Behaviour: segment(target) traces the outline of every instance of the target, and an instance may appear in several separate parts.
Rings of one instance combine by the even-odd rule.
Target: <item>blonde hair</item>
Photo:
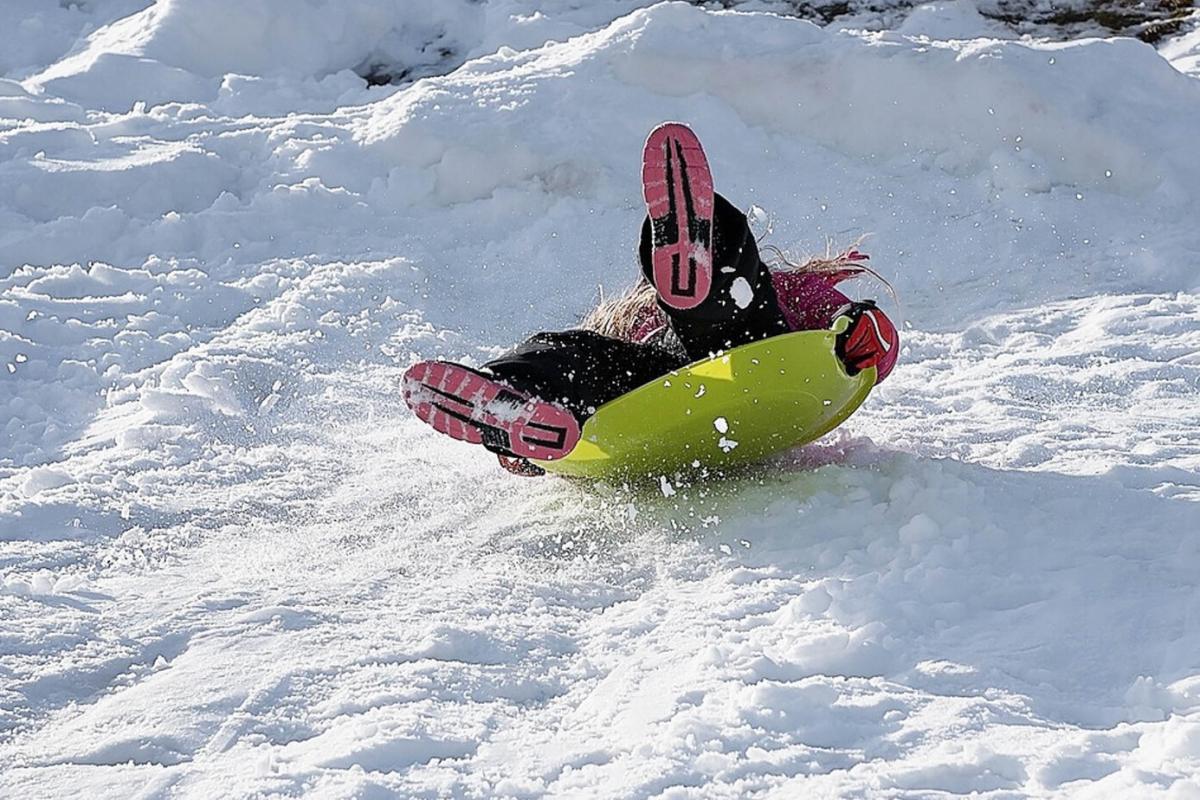
[[[657,295],[652,285],[643,277],[616,297],[606,298],[601,287],[597,305],[588,312],[580,323],[580,327],[603,335],[632,342],[634,334],[650,320],[660,320],[666,325],[656,301]],[[864,259],[856,249],[862,241],[861,237],[849,247],[836,252],[828,240],[825,255],[810,257],[802,261],[793,261],[782,249],[770,244],[761,246],[760,250],[768,256],[762,260],[772,272],[820,273],[824,274],[847,273],[851,275],[866,274],[878,281],[897,302],[897,294],[890,283],[877,272],[863,263]]]
[[[635,332],[651,317],[660,313],[656,303],[657,294],[654,288],[643,276],[639,281],[615,297],[605,298],[602,287],[599,291],[599,300],[596,306],[588,312],[580,324],[581,328],[614,338],[631,341]]]

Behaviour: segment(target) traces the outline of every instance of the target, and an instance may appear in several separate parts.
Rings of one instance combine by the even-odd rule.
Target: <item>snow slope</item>
[[[42,26],[0,70],[0,409],[0,653],[0,796],[925,797],[952,795],[1182,798],[1200,794],[1200,346],[1200,95],[1186,34],[1157,51],[1133,40],[1003,41],[969,4],[931,4],[888,33],[825,28],[775,15],[636,2],[332,3],[115,2],[27,14]],[[907,346],[899,368],[843,430],[813,446],[717,483],[676,478],[619,487],[518,479],[413,421],[396,396],[397,377],[417,357],[485,358],[532,330],[572,325],[596,294],[632,281],[641,139],[661,119],[687,119],[706,143],[720,191],[757,214],[768,240],[798,254],[870,235],[865,247],[898,290]],[[400,82],[368,86],[380,69]]]

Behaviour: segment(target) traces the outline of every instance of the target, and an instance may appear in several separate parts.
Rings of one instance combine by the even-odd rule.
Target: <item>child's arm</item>
[[[883,381],[893,368],[899,353],[899,341],[898,332],[891,320],[876,306],[874,301],[849,302],[837,312],[837,316],[851,317],[850,327],[837,337],[837,353],[852,374],[873,366],[877,369],[876,384]]]
[[[897,330],[889,318],[870,301],[856,303],[836,288],[838,282],[854,276],[853,271],[825,273],[799,273],[775,272],[772,277],[782,310],[791,330],[827,330],[838,316],[846,315],[852,318],[852,325],[839,339],[839,355],[853,374],[872,365],[877,368],[877,384],[891,372],[899,353],[899,339]]]

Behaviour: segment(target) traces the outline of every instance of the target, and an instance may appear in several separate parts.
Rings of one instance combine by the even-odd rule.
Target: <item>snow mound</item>
[[[131,15],[149,6],[155,0],[88,0],[84,2],[69,2],[49,3],[42,0],[6,0],[0,7],[0,31],[4,31],[4,46],[0,48],[0,76],[21,77],[54,63],[69,52],[79,38],[109,23]]]
[[[29,85],[64,97],[82,99],[104,110],[128,110],[136,101],[153,105],[171,101],[209,102],[215,99],[220,78],[228,75],[317,79],[351,69],[371,83],[394,83],[451,71],[472,57],[495,51],[501,45],[529,48],[603,24],[646,1],[623,0],[600,10],[562,1],[553,16],[543,13],[539,3],[522,0],[362,0],[293,3],[286,0],[265,0],[251,4],[232,0],[162,0],[92,33],[82,49],[29,79]]]

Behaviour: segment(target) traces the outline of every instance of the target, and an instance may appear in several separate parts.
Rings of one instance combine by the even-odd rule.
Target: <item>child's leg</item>
[[[655,128],[648,136],[643,152],[642,187],[648,215],[642,227],[638,254],[645,277],[657,289],[659,302],[690,359],[704,358],[713,352],[789,331],[778,305],[769,272],[759,259],[756,244],[744,215],[714,191],[711,172],[703,148],[694,132],[684,124],[670,121]]]
[[[520,391],[480,371],[452,362],[434,360],[415,363],[406,371],[402,380],[402,395],[416,416],[438,431],[459,440],[481,445],[516,462],[526,459],[556,459],[567,455],[579,440],[580,422],[566,409]]]
[[[510,352],[484,365],[482,370],[518,389],[568,409],[582,422],[600,406],[683,365],[679,357],[664,349],[652,345],[627,342],[585,330],[572,330],[561,332],[544,332],[535,335]]]
[[[660,305],[690,358],[696,360],[717,351],[787,332],[789,328],[779,308],[769,271],[760,259],[755,240],[744,214],[717,193],[714,197],[712,227],[712,275],[707,297],[695,307],[680,309],[660,300]],[[649,281],[654,282],[653,227],[649,215],[642,226],[638,257],[643,271]]]
[[[403,398],[419,419],[452,438],[482,445],[503,457],[500,462],[510,470],[532,475],[538,471],[524,459],[554,460],[568,455],[580,438],[582,424],[599,406],[682,365],[683,357],[652,345],[629,343],[581,329],[563,332],[538,334],[507,354],[477,369],[450,362],[433,360],[415,363],[406,371],[402,383]]]

